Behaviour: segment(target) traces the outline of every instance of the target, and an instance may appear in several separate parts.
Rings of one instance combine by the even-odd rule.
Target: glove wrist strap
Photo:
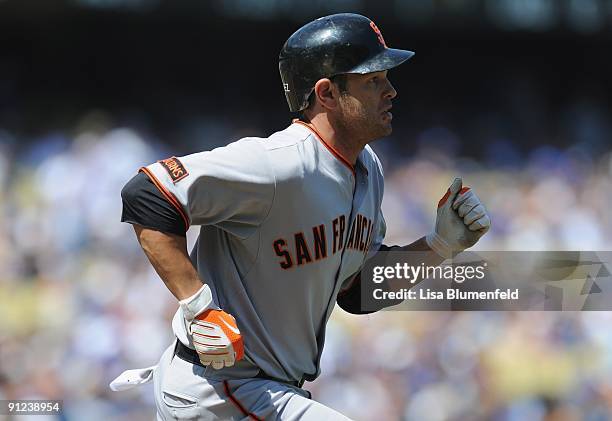
[[[428,245],[434,252],[440,256],[445,259],[450,259],[460,251],[456,250],[453,250],[447,242],[439,235],[435,232],[433,232],[424,237]]]
[[[185,320],[189,322],[193,321],[198,315],[211,308],[214,308],[212,298],[212,293],[208,285],[204,284],[196,293],[189,297],[180,301],[179,304],[182,310]]]

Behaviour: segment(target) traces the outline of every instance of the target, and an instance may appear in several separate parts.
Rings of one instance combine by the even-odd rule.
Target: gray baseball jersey
[[[272,376],[285,380],[313,379],[318,375],[326,323],[333,309],[338,292],[359,272],[368,256],[379,249],[385,233],[385,225],[381,209],[383,190],[383,174],[379,160],[370,147],[365,146],[354,167],[332,148],[307,124],[296,120],[289,127],[266,138],[245,138],[221,148],[158,162],[143,169],[190,225],[201,225],[200,235],[190,256],[202,279],[210,286],[216,305],[235,317],[244,339],[246,360]],[[179,308],[173,322],[173,330],[181,342],[192,348]],[[231,372],[231,367],[220,370],[216,375]]]

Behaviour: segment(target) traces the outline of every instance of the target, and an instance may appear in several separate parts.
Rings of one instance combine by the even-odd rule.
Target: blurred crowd
[[[110,392],[108,383],[124,369],[153,365],[172,340],[170,320],[177,303],[146,261],[129,225],[120,223],[121,209],[120,190],[141,166],[177,153],[174,147],[128,125],[119,127],[103,112],[92,112],[70,130],[26,140],[0,128],[0,399],[54,398],[64,400],[64,413],[53,420],[149,420],[155,416],[151,384],[123,393]],[[352,316],[337,308],[329,324],[321,377],[307,386],[316,399],[357,420],[604,420],[612,418],[612,315],[606,312],[581,313],[415,312],[387,311],[368,316]],[[415,151],[403,154],[401,132],[374,144],[387,173],[383,208],[388,227],[387,244],[406,244],[430,232],[435,219],[435,205],[455,175],[462,175],[465,184],[474,187],[492,215],[493,229],[477,246],[482,250],[612,250],[612,161],[610,153],[594,153],[582,144],[564,148],[535,144],[526,155],[504,142],[495,143],[485,157],[457,157],[443,144],[453,133],[441,127],[428,129],[417,136]],[[219,145],[245,135],[226,127]],[[189,153],[208,148],[195,140]],[[192,245],[197,234],[192,227],[187,236]]]

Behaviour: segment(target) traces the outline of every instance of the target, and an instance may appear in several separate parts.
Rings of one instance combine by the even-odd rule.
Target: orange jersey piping
[[[186,230],[190,227],[189,221],[182,207],[174,195],[163,186],[150,170],[146,167],[142,167],[139,171],[141,171],[145,173],[164,196],[168,201],[171,204],[177,209],[185,223]]]
[[[225,380],[223,381],[224,385],[225,392],[234,405],[238,407],[238,408],[242,413],[244,415],[251,418],[256,421],[260,421],[262,420],[255,415],[247,411],[244,407],[232,394],[229,387],[228,382],[229,381]]]
[[[331,145],[327,143],[321,135],[316,129],[313,125],[302,121],[298,119],[294,119],[292,122],[302,125],[306,127],[311,130],[326,148],[339,160],[346,166],[350,169],[354,176],[356,175],[355,169],[353,165],[335,149]]]

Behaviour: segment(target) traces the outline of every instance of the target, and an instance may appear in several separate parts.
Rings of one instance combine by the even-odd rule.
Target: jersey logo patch
[[[181,162],[175,157],[171,157],[163,160],[158,161],[162,166],[167,171],[171,178],[174,184],[181,180],[189,175],[188,171],[185,168]]]

